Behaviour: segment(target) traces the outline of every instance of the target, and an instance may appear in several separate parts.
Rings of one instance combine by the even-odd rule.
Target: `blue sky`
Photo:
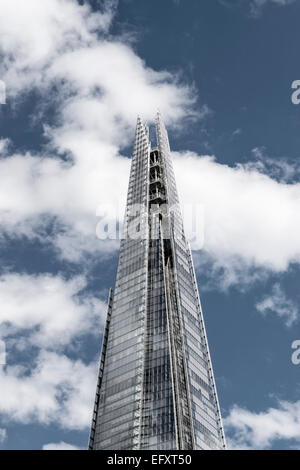
[[[1,259],[0,286],[0,339],[6,343],[6,364],[0,371],[0,446],[5,449],[86,448],[96,379],[97,365],[108,290],[114,283],[119,243],[96,238],[97,207],[104,202],[124,206],[129,174],[131,149],[137,113],[150,124],[159,107],[168,128],[180,196],[183,204],[201,204],[205,213],[205,246],[193,246],[198,281],[227,438],[230,448],[292,449],[300,446],[300,365],[293,365],[291,343],[299,338],[300,222],[299,147],[300,108],[291,102],[291,83],[300,78],[298,54],[300,1],[276,0],[163,0],[131,0],[111,1],[27,0],[26,6],[15,0],[2,0],[0,8],[0,78],[6,84],[6,104],[0,105],[0,237]]]

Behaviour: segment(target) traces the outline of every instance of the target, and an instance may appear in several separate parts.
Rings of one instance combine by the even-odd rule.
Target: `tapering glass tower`
[[[148,129],[138,118],[132,162],[126,210],[115,289],[110,291],[107,318],[103,339],[97,387],[89,444],[90,450],[153,450],[224,449],[226,445],[203,317],[189,244],[185,237],[174,176],[167,133],[159,113],[156,120],[157,148],[151,149]]]

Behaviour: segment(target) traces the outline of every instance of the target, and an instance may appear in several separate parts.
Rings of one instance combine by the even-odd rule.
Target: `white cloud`
[[[47,425],[55,423],[65,429],[83,430],[89,428],[96,381],[97,365],[93,362],[87,364],[64,355],[62,351],[72,348],[74,353],[75,340],[86,334],[94,334],[99,335],[106,311],[106,304],[84,291],[87,282],[83,276],[77,276],[68,281],[61,276],[45,275],[30,276],[25,274],[7,274],[0,277],[0,336],[6,341],[8,364],[0,369],[0,386],[1,392],[0,415],[3,419],[24,424],[35,422]],[[14,363],[14,346],[22,354],[18,359],[18,364]],[[28,361],[28,353],[32,359]]]
[[[75,277],[70,280],[66,280],[60,276],[44,275],[31,276],[24,274],[7,274],[0,277],[0,330],[2,339],[10,338],[18,333],[18,337],[15,344],[19,349],[26,348],[31,344],[41,348],[54,349],[70,344],[72,340],[85,334],[100,330],[105,318],[106,312],[105,303],[91,295],[81,293],[86,286],[86,279],[82,276]],[[22,333],[26,335],[22,341]]]
[[[0,386],[1,392],[0,415],[12,422],[18,422],[24,424],[37,422],[46,425],[54,423],[65,429],[81,430],[89,428],[96,381],[96,363],[86,364],[79,360],[71,360],[67,356],[47,351],[41,351],[37,357],[35,367],[31,368],[24,366],[8,366],[0,371]]]
[[[290,159],[289,160],[283,157],[279,158],[273,158],[267,155],[265,147],[258,147],[251,150],[254,160],[246,163],[244,167],[250,170],[252,169],[268,175],[278,181],[282,182],[291,183],[296,180],[299,180],[300,172],[300,167],[298,162]]]
[[[256,309],[261,313],[265,315],[268,313],[274,313],[285,321],[286,326],[290,327],[297,321],[299,313],[298,305],[291,299],[287,298],[286,295],[280,285],[277,283],[273,286],[271,294],[264,297],[261,301],[256,304]]]
[[[37,87],[43,94],[44,99],[56,100],[64,119],[63,124],[68,127],[95,131],[96,136],[100,130],[101,141],[112,133],[119,140],[121,130],[133,124],[139,112],[145,119],[152,118],[159,106],[167,122],[177,123],[180,118],[196,113],[190,108],[195,102],[194,91],[179,82],[176,74],[165,71],[156,71],[148,67],[128,43],[123,42],[122,38],[113,38],[106,34],[113,18],[115,2],[109,1],[104,2],[104,13],[93,13],[87,2],[80,6],[76,0],[45,0],[42,7],[39,0],[29,0],[23,6],[16,0],[3,0],[1,4],[0,31],[0,46],[4,59],[1,66],[1,77],[6,81],[9,95],[14,96],[18,93]],[[55,85],[58,95],[47,96],[47,87]],[[205,104],[201,111],[202,115],[210,112]],[[34,16],[35,22],[29,21]],[[130,95],[130,106],[128,101]]]
[[[0,139],[0,155],[3,154],[5,154],[8,149],[9,143],[10,145],[10,140],[6,138],[7,139]]]
[[[120,139],[119,133],[121,129],[117,125],[116,118],[120,118],[124,125],[135,123],[137,114],[142,114],[145,120],[152,118],[159,107],[168,123],[176,123],[189,112],[188,107],[193,104],[195,99],[189,88],[179,84],[175,76],[166,71],[155,71],[147,67],[143,60],[139,58],[129,46],[119,41],[102,41],[93,47],[80,49],[61,55],[51,66],[48,72],[48,80],[67,80],[69,86],[79,94],[67,104],[63,112],[64,117],[68,124],[84,125],[90,129],[101,132],[101,138],[106,137],[105,132],[111,138]],[[203,118],[211,112],[205,105],[201,111]],[[92,94],[98,91],[103,94],[98,99]],[[102,123],[99,118],[101,114],[104,118]],[[127,99],[130,95],[130,105]],[[83,114],[77,115],[80,110]]]
[[[80,447],[69,444],[62,441],[63,442],[57,443],[52,443],[46,444],[43,446],[43,450],[53,450],[57,451],[66,450],[81,450],[81,448]]]
[[[229,435],[230,432],[231,438],[227,440],[229,448],[234,449],[269,449],[275,444],[277,440],[288,440],[298,444],[300,443],[300,401],[292,403],[285,401],[280,401],[277,408],[269,408],[267,411],[258,413],[252,412],[238,406],[234,406],[231,410],[229,415],[224,419],[225,429]]]
[[[214,261],[217,267],[223,267],[234,276],[231,272],[240,272],[245,269],[253,269],[270,270],[277,273],[285,271],[291,263],[300,261],[300,242],[298,234],[300,233],[300,183],[288,184],[277,181],[255,169],[240,165],[232,167],[216,162],[213,158],[208,156],[199,158],[196,154],[189,152],[174,154],[176,175],[182,203],[192,203],[204,206],[204,253]]]
[[[223,257],[219,256],[218,258],[212,253],[210,253],[204,250],[194,251],[193,254],[193,258],[196,271],[202,275],[202,281],[201,290],[204,291],[217,290],[226,292],[229,289],[234,286],[242,292],[246,292],[251,287],[268,279],[271,271],[263,267],[259,267],[254,264],[249,264],[247,260],[239,255],[232,254],[231,256]]]
[[[240,7],[245,7],[249,10],[250,14],[253,18],[257,18],[261,16],[263,9],[268,5],[275,5],[281,7],[287,6],[299,0],[235,0],[237,1],[229,0],[218,0],[221,4],[228,8],[233,8],[237,6]]]
[[[92,13],[90,7],[87,3],[80,5],[72,0],[45,0],[41,2],[37,0],[30,0],[21,3],[17,0],[1,0],[1,21],[0,36],[1,50],[5,56],[1,67],[2,79],[6,82],[8,97],[25,88],[44,85],[44,76],[48,66],[56,57],[65,51],[93,43],[97,38],[96,32],[107,31],[112,19],[112,11],[109,7],[102,13]]]

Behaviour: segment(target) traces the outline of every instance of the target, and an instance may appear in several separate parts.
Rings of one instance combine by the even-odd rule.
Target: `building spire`
[[[158,147],[151,151],[147,128],[138,115],[135,143],[131,164],[123,237],[120,243],[120,253],[114,294],[110,296],[107,319],[100,362],[89,448],[95,450],[188,450],[223,449],[226,445],[201,306],[191,253],[184,231],[166,128],[158,111],[156,117],[156,127]]]

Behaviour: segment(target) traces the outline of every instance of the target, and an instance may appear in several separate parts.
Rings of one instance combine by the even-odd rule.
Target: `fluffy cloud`
[[[18,0],[5,0],[1,2],[0,37],[0,49],[3,59],[0,70],[2,79],[6,82],[8,95],[14,97],[18,93],[37,88],[45,100],[54,85],[56,90],[48,99],[57,100],[59,111],[62,115],[62,122],[67,128],[93,130],[97,136],[100,131],[100,142],[106,137],[120,139],[123,130],[134,122],[138,113],[144,114],[145,119],[152,118],[159,106],[168,122],[176,123],[187,115],[196,115],[192,107],[195,102],[194,91],[184,84],[179,83],[177,76],[166,71],[156,71],[146,66],[143,60],[137,56],[130,44],[119,38],[112,38],[107,33],[113,17],[115,1],[104,1],[104,12],[93,13],[87,1],[82,5],[72,0],[45,0],[42,7],[39,0],[30,0],[20,6]],[[34,16],[35,22],[29,21]],[[130,95],[130,106],[127,100]]]
[[[291,263],[300,261],[300,241],[298,235],[300,231],[300,183],[288,184],[276,180],[254,168],[241,165],[231,167],[218,163],[211,157],[199,157],[190,151],[180,154],[174,154],[176,175],[182,202],[186,204],[192,203],[204,207],[204,252],[213,259],[217,266],[230,267],[235,271],[241,266],[246,269],[255,268],[277,272],[285,271]]]
[[[57,451],[66,450],[78,450],[82,449],[78,447],[64,442],[63,441],[59,443],[52,443],[46,444],[43,446],[43,450],[53,450]]]
[[[225,269],[230,283],[238,282],[236,273],[240,272],[239,277],[253,268],[281,272],[286,270],[290,264],[300,260],[300,244],[298,234],[300,230],[300,184],[286,182],[287,169],[285,164],[275,168],[275,174],[264,174],[265,166],[255,163],[231,167],[218,163],[211,157],[200,157],[192,152],[174,154],[175,169],[182,203],[203,207],[205,212],[205,232],[204,255],[213,258],[215,269]],[[53,243],[67,259],[78,260],[83,252],[108,251],[117,248],[117,243],[97,240],[95,234],[97,220],[95,216],[97,204],[111,201],[118,208],[124,205],[129,172],[129,160],[113,154],[110,146],[106,145],[105,157],[97,159],[98,149],[105,149],[95,140],[79,142],[80,134],[73,131],[69,138],[76,160],[76,164],[62,162],[58,159],[16,155],[0,161],[0,167],[5,178],[0,190],[1,198],[2,227],[12,235],[24,234],[30,237],[39,236],[42,241]],[[47,224],[50,216],[56,219],[56,229],[50,239],[40,224]],[[283,177],[278,180],[279,172],[284,167]],[[118,173],[118,186],[114,184]],[[268,169],[272,163],[268,159]],[[85,155],[85,159],[81,159],[80,155]],[[294,170],[288,172],[289,177]]]
[[[257,147],[252,150],[252,155],[253,159],[245,164],[244,165],[245,168],[259,171],[261,173],[266,174],[276,180],[280,182],[288,183],[292,183],[295,181],[299,181],[300,173],[300,169],[299,162],[289,159],[288,161],[285,157],[277,158],[273,158],[268,155],[264,147]]]
[[[35,86],[44,86],[44,75],[50,62],[64,51],[91,44],[97,39],[97,31],[106,32],[112,19],[112,9],[107,8],[101,13],[92,13],[91,9],[88,4],[80,4],[71,0],[44,0],[42,4],[37,0],[30,0],[26,3],[15,0],[1,0],[1,29],[0,38],[3,61],[1,66],[2,78],[7,84],[8,93],[9,97],[21,90]],[[108,6],[113,2],[106,2]]]
[[[2,230],[13,236],[37,236],[42,240],[53,243],[63,257],[77,262],[85,251],[103,251],[103,245],[95,239],[96,211],[99,204],[107,201],[120,203],[120,193],[124,201],[129,172],[129,160],[120,156],[119,148],[132,143],[134,123],[139,112],[146,119],[152,119],[159,106],[168,124],[175,125],[184,118],[206,117],[208,108],[204,105],[197,114],[194,109],[196,96],[193,90],[179,81],[178,77],[165,71],[156,71],[148,67],[136,54],[131,46],[120,38],[113,39],[107,34],[114,10],[114,2],[105,2],[103,13],[93,13],[87,3],[80,5],[76,2],[67,0],[47,0],[42,8],[39,0],[30,0],[20,7],[18,0],[1,2],[0,33],[0,48],[3,58],[0,74],[7,83],[9,103],[17,103],[19,95],[36,88],[40,95],[41,109],[35,111],[40,118],[48,104],[55,104],[57,125],[43,127],[49,144],[43,154],[17,153],[8,154],[0,163],[5,182],[1,189],[0,223]],[[55,221],[56,232],[50,240],[46,233],[48,220]],[[34,25],[28,18],[35,17]],[[104,251],[110,248],[106,244]]]
[[[285,321],[286,326],[290,327],[297,321],[299,313],[298,306],[293,300],[287,298],[286,295],[280,285],[277,283],[273,286],[271,294],[264,297],[261,301],[256,304],[256,309],[261,313],[265,315],[268,313],[274,313]]]
[[[99,335],[106,311],[106,304],[84,291],[86,284],[85,278],[81,276],[67,280],[60,276],[45,275],[31,276],[24,274],[8,274],[0,276],[0,335],[6,341],[8,364],[0,369],[0,383],[1,395],[0,414],[2,418],[25,424],[32,422],[37,422],[47,425],[55,423],[65,429],[83,430],[88,428],[96,380],[97,366],[95,362],[85,363],[66,356],[63,352],[73,346],[75,339],[91,333]],[[14,363],[14,347],[19,351],[18,364]]]
[[[81,430],[87,429],[90,424],[93,396],[96,382],[96,363],[86,364],[79,360],[74,361],[64,355],[42,350],[36,359],[35,367],[31,368],[24,366],[8,366],[0,371],[0,387],[1,391],[0,414],[3,418],[9,418],[10,422],[14,421],[25,424],[35,422],[47,425],[54,423],[66,429]]]
[[[40,157],[28,154],[24,155],[15,154],[0,161],[0,170],[4,178],[0,191],[0,228],[12,237],[16,237],[24,235],[30,238],[38,237],[41,242],[53,244],[62,256],[73,261],[78,261],[84,252],[107,251],[110,246],[108,242],[104,247],[102,241],[96,239],[96,210],[100,203],[109,202],[119,205],[117,188],[115,184],[115,179],[119,171],[122,177],[118,179],[118,187],[124,201],[129,174],[129,160],[121,158],[114,153],[110,146],[101,144],[91,137],[84,139],[80,142],[80,133],[73,132],[74,138],[70,137],[74,146],[78,143],[77,153],[82,151],[83,158],[78,160],[74,163],[63,162],[58,158],[48,156]],[[50,236],[46,229],[50,222],[55,227]],[[112,242],[112,247],[116,247]]]
[[[75,277],[70,280],[66,280],[59,276],[44,275],[32,276],[24,274],[8,274],[0,276],[0,331],[2,339],[8,338],[11,343],[16,333],[20,334],[15,345],[20,349],[33,345],[40,348],[55,349],[69,344],[75,338],[94,331],[99,331],[103,323],[106,313],[105,303],[91,295],[82,294],[87,282],[83,277]],[[24,332],[24,340],[21,339]]]
[[[268,449],[279,440],[289,440],[296,444],[300,444],[300,401],[292,403],[285,401],[280,401],[277,408],[270,408],[264,412],[256,413],[237,406],[233,407],[229,415],[225,418],[224,422],[226,430],[232,437],[228,441],[229,448],[234,449]]]
[[[29,0],[23,6],[17,0],[3,0],[1,4],[0,35],[0,48],[3,58],[0,70],[2,79],[7,83],[7,96],[14,97],[18,93],[30,90],[36,87],[47,100],[46,90],[55,84],[57,94],[51,94],[50,99],[57,99],[61,111],[66,119],[65,124],[94,129],[103,138],[104,131],[115,132],[117,137],[123,127],[134,122],[138,113],[142,113],[146,119],[151,118],[159,106],[168,122],[174,123],[192,112],[191,106],[195,103],[195,97],[190,88],[178,82],[178,77],[166,71],[156,71],[146,66],[142,59],[138,57],[131,46],[121,38],[113,38],[107,34],[114,14],[115,1],[104,1],[103,12],[93,12],[87,1],[82,5],[72,0],[45,0],[42,6],[39,0]],[[130,107],[127,103],[130,95]],[[34,24],[30,19],[35,18]],[[89,122],[85,126],[86,118]],[[82,118],[79,111],[83,112]]]

